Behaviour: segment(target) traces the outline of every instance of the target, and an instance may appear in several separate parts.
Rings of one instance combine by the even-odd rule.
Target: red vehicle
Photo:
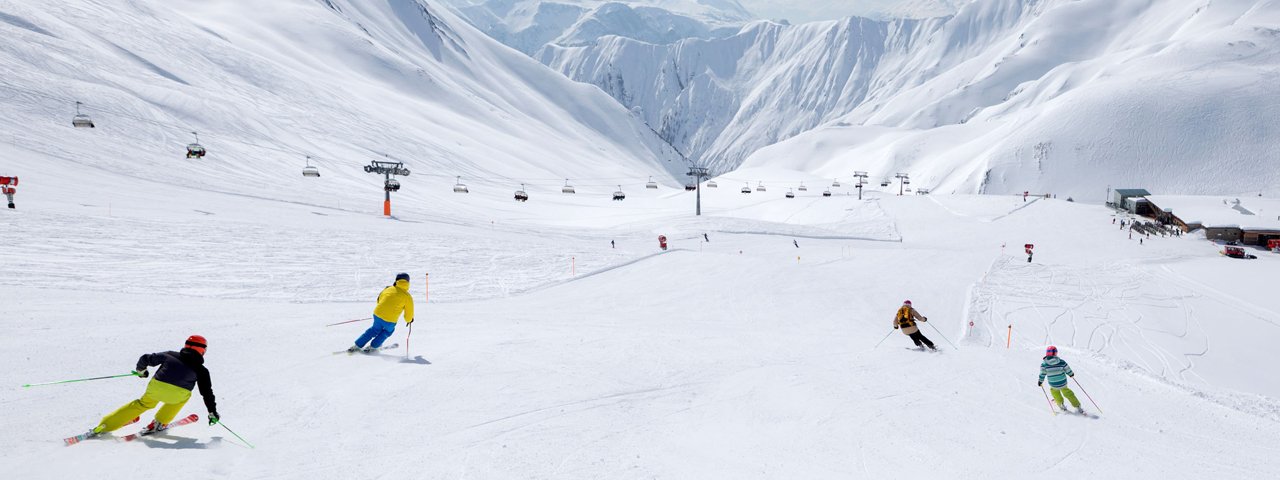
[[[1243,248],[1239,246],[1225,246],[1221,254],[1232,258],[1247,259],[1256,259],[1257,257],[1251,254],[1247,254]]]

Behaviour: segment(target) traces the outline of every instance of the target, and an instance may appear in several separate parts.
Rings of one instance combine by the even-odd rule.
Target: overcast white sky
[[[808,21],[836,19],[853,15],[868,15],[888,11],[898,7],[910,5],[916,13],[942,15],[948,13],[952,5],[959,4],[959,0],[777,0],[737,0],[745,7],[759,17],[769,19],[785,18],[793,23],[802,23]]]

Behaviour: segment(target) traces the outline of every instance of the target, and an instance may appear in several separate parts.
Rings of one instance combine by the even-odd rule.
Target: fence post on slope
[[[1006,345],[1006,349],[1009,349],[1011,344],[1011,336],[1012,326],[1011,323],[1008,327],[1008,331]]]
[[[576,276],[576,256],[571,256],[571,276]]]

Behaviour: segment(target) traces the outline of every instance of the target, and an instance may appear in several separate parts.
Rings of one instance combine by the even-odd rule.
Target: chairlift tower
[[[899,179],[900,183],[900,189],[899,196],[903,195],[903,191],[905,184],[910,184],[909,175],[906,173],[896,173],[895,178]]]
[[[701,203],[700,188],[703,180],[709,178],[709,170],[705,167],[691,167],[687,175],[694,178],[696,195],[696,215],[701,216]]]
[[[869,176],[867,172],[863,171],[855,171],[854,176],[857,180],[856,187],[858,191],[858,199],[861,200],[862,198],[862,192],[863,186]]]
[[[370,165],[363,166],[366,173],[380,174],[384,175],[384,188],[385,194],[383,214],[390,217],[391,213],[391,207],[390,192],[399,190],[399,182],[393,179],[392,176],[409,176],[411,171],[404,167],[403,162],[381,161],[371,161]]]

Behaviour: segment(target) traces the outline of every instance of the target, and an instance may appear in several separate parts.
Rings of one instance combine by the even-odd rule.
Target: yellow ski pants
[[[192,391],[180,387],[153,379],[149,383],[142,397],[126,404],[102,419],[96,431],[107,432],[117,430],[142,413],[155,407],[161,403],[165,404],[156,412],[155,419],[158,423],[166,424],[171,422],[190,398]]]
[[[1081,404],[1072,390],[1065,386],[1063,387],[1055,387],[1050,389],[1051,394],[1057,405],[1062,406],[1064,401],[1064,396],[1070,402],[1073,407],[1079,408]]]

